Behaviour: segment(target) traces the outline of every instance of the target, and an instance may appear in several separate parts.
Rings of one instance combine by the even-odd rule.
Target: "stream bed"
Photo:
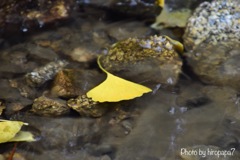
[[[109,104],[108,109],[103,115],[92,117],[80,115],[75,111],[71,109],[54,110],[52,114],[32,110],[32,104],[39,100],[40,105],[45,102],[36,98],[41,97],[47,97],[50,103],[56,102],[59,106],[64,105],[68,99],[84,94],[105,79],[105,75],[98,69],[96,61],[97,56],[106,52],[106,48],[118,41],[132,37],[142,38],[153,35],[165,35],[180,41],[183,34],[183,28],[171,28],[159,30],[152,29],[147,22],[135,18],[115,20],[105,17],[104,10],[95,10],[91,8],[83,13],[79,13],[71,20],[29,33],[22,32],[15,35],[15,33],[0,39],[0,109],[5,107],[1,119],[19,120],[28,123],[23,129],[30,131],[34,134],[37,140],[36,142],[24,142],[18,143],[13,160],[56,160],[64,160],[68,159],[75,160],[207,160],[240,160],[240,98],[238,90],[231,86],[206,84],[202,82],[185,63],[186,61],[182,55],[183,63],[182,72],[176,85],[170,87],[160,84],[152,84],[153,92],[146,94],[136,99]],[[0,147],[0,160],[6,160],[13,148],[14,143],[2,143]],[[36,72],[41,73],[39,77],[33,77]]]

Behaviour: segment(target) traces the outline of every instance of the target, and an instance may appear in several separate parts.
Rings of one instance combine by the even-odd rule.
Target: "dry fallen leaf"
[[[108,72],[101,66],[100,61],[100,56],[98,59],[98,64],[102,71],[106,73],[108,75],[107,76],[106,80],[88,92],[87,95],[88,97],[93,99],[94,101],[101,102],[118,102],[118,101],[134,99],[134,98],[142,96],[145,92],[146,93],[153,91],[149,88],[139,84],[134,83],[113,75]]]
[[[191,14],[191,10],[189,9],[183,9],[175,11],[170,11],[170,9],[165,5],[162,11],[158,17],[157,16],[156,21],[151,27],[155,29],[161,29],[169,27],[185,27],[187,23],[187,21]]]
[[[9,142],[14,142],[23,141],[28,142],[35,141],[34,137],[32,133],[27,131],[19,131],[13,138],[8,141]]]
[[[10,142],[17,141],[34,141],[33,135],[30,132],[25,133],[27,132],[20,131],[21,128],[24,124],[27,125],[26,123],[20,121],[16,121],[0,120],[0,143]],[[29,135],[31,134],[31,136]]]

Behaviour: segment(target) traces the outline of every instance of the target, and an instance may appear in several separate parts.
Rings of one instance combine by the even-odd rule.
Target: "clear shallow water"
[[[56,159],[63,160],[67,159],[114,160],[171,160],[180,159],[181,149],[190,148],[201,145],[211,149],[210,145],[218,147],[218,150],[224,150],[228,151],[234,148],[235,150],[232,156],[227,156],[222,159],[240,159],[239,153],[240,121],[240,113],[238,93],[232,89],[221,87],[203,85],[199,81],[181,79],[178,84],[178,91],[173,93],[169,90],[160,87],[158,91],[153,95],[149,94],[132,101],[124,107],[125,113],[114,110],[110,110],[107,114],[100,118],[85,118],[73,113],[71,116],[50,118],[37,116],[23,112],[7,117],[24,121],[30,124],[30,129],[39,137],[39,141],[32,143],[22,143],[17,146],[17,153],[21,154],[28,159],[42,160],[45,159]],[[19,53],[18,64],[14,64],[8,56],[1,56],[2,62],[7,62],[1,64],[1,71],[0,98],[9,104],[19,101],[29,107],[32,99],[22,98],[17,91],[8,86],[8,79],[15,77],[19,77],[35,68],[55,59],[72,59],[75,47],[88,53],[99,54],[103,48],[110,45],[116,40],[127,38],[129,35],[142,37],[153,33],[151,30],[141,22],[121,22],[110,24],[97,21],[92,21],[86,22],[80,21],[66,27],[61,27],[55,30],[48,31],[30,36],[26,41],[22,42],[20,48],[29,48]],[[81,62],[77,64],[76,60],[71,62],[69,67],[78,68],[92,68],[95,66],[87,66]],[[6,148],[12,148],[11,144],[1,144],[0,148],[2,153],[6,152]],[[193,160],[202,158],[196,155],[196,157],[185,157],[185,160]],[[26,46],[25,43],[32,43],[35,45]],[[174,34],[170,31],[163,32],[172,35]],[[216,156],[210,156],[209,159],[216,159]],[[122,113],[126,118],[120,119]],[[19,72],[19,64],[23,67]],[[3,49],[2,54],[8,55]],[[16,50],[14,46],[8,46]],[[112,103],[113,107],[118,104]],[[131,30],[135,28],[136,33]],[[46,48],[43,51],[41,47]],[[27,52],[27,56],[23,53]]]
[[[15,119],[19,119],[29,123],[34,128],[35,132],[40,138],[39,142],[19,144],[17,151],[21,153],[28,159],[74,159],[97,159],[136,160],[169,160],[180,159],[181,149],[199,151],[199,147],[194,149],[194,147],[201,145],[210,150],[214,145],[219,150],[231,151],[234,147],[233,155],[224,157],[223,159],[239,159],[239,128],[240,122],[238,101],[234,90],[227,88],[211,86],[206,86],[193,82],[187,81],[181,81],[178,93],[172,93],[161,88],[153,95],[149,94],[135,100],[127,107],[133,107],[126,112],[130,115],[125,120],[113,123],[116,118],[118,113],[114,111],[110,111],[107,115],[97,119],[91,118],[75,117],[50,118],[26,115],[26,114],[14,116]],[[187,159],[201,159],[198,155],[194,158]],[[213,159],[217,156],[208,156],[209,159]],[[128,122],[128,125],[124,125],[123,121]]]
[[[237,113],[239,108],[235,105],[234,94],[230,94],[231,89],[224,90],[221,88],[209,87],[193,84],[192,85],[188,84],[187,86],[182,86],[180,95],[175,95],[162,93],[161,89],[156,95],[145,101],[146,108],[139,118],[136,126],[129,136],[125,139],[121,145],[121,147],[117,153],[117,159],[148,159],[148,157],[151,159],[177,159],[181,149],[197,145],[213,145],[221,147],[225,150],[238,147],[238,133],[232,130],[231,124],[237,123],[238,116],[234,118],[233,113]],[[205,104],[199,105],[203,102],[194,103],[198,100],[202,98],[202,96],[209,98]],[[197,106],[186,111],[184,107],[190,107],[191,102]],[[201,87],[210,92],[209,94],[200,93]],[[178,104],[180,99],[185,99],[188,103]]]

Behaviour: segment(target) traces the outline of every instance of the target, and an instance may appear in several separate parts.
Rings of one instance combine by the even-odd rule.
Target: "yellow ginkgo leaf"
[[[175,50],[179,52],[179,53],[183,53],[184,49],[184,48],[183,44],[178,41],[174,40],[167,36],[165,36],[170,42],[173,46]]]
[[[145,92],[146,93],[153,91],[149,88],[139,84],[128,81],[119,77],[113,75],[108,72],[101,66],[100,61],[100,56],[98,59],[98,64],[102,71],[106,73],[108,75],[107,76],[106,80],[88,92],[87,95],[88,97],[93,99],[94,101],[101,102],[118,102],[118,101],[134,99],[134,98],[142,96]]]
[[[165,3],[165,0],[156,0],[157,5],[158,5],[163,8]]]
[[[3,143],[11,141],[15,141],[14,138],[17,134],[18,133],[19,133],[21,128],[24,124],[26,125],[28,124],[20,121],[14,121],[4,120],[0,120],[0,143]],[[29,137],[27,140],[22,138],[23,140],[21,141],[28,141]],[[21,140],[16,140],[19,141]]]

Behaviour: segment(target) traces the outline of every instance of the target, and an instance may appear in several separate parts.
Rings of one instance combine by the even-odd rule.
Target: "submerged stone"
[[[93,70],[89,70],[85,69],[86,70],[80,69],[65,69],[63,70],[58,72],[54,79],[53,84],[51,90],[51,94],[62,98],[73,98],[79,96],[77,95],[82,95],[94,87],[102,81],[103,81],[104,77],[103,75],[98,73],[98,72]]]
[[[64,0],[55,0],[57,1],[49,0],[38,0],[34,1],[22,0],[21,1],[15,0],[4,0],[0,2],[0,8],[1,6],[0,14],[1,18],[0,23],[1,29],[0,34],[4,34],[4,32],[8,31],[12,32],[13,31],[29,32],[28,31],[33,29],[34,28],[41,28],[45,25],[51,23],[52,23],[58,20],[63,20],[69,18],[70,12],[70,7],[74,2],[71,0],[68,1]]]
[[[117,16],[117,18],[124,18],[135,17],[148,20],[154,20],[155,16],[161,11],[161,7],[157,5],[157,2],[155,1],[149,0],[151,1],[141,0],[136,1],[122,0],[99,0],[97,1],[92,0],[88,1],[79,1],[79,4],[85,7],[102,8],[108,10],[110,15],[108,16]]]
[[[57,73],[58,72],[66,66],[69,63],[64,60],[60,60],[56,62],[51,62],[47,64],[46,65],[35,69],[31,72],[26,74],[25,77],[26,81],[28,85],[33,87],[37,87],[43,84],[47,81],[53,79],[53,78]]]
[[[206,43],[202,44],[198,47],[192,52],[184,54],[186,55],[188,64],[192,67],[192,68],[195,74],[197,74],[201,81],[208,84],[213,84],[232,87],[238,90],[240,90],[240,86],[239,82],[240,78],[240,63],[239,65],[240,57],[240,48],[238,43],[234,42],[220,42],[215,45]]]
[[[57,116],[64,115],[68,113],[69,113],[70,109],[66,104],[66,101],[56,98],[49,98],[45,96],[41,96],[41,97],[36,98],[33,103],[31,111],[35,113],[36,114],[44,116]]]
[[[101,63],[104,69],[114,74],[129,80],[139,83],[148,82],[152,82],[173,85],[177,82],[179,74],[181,71],[182,62],[175,48],[178,47],[170,41],[167,37],[163,36],[151,36],[151,37],[144,39],[131,38],[124,40],[118,42],[114,44],[107,50],[107,54],[101,57]]]
[[[67,105],[71,108],[77,111],[81,116],[94,117],[101,117],[107,110],[106,103],[99,103],[92,100],[85,95],[81,95],[74,99],[71,99],[67,101]]]

